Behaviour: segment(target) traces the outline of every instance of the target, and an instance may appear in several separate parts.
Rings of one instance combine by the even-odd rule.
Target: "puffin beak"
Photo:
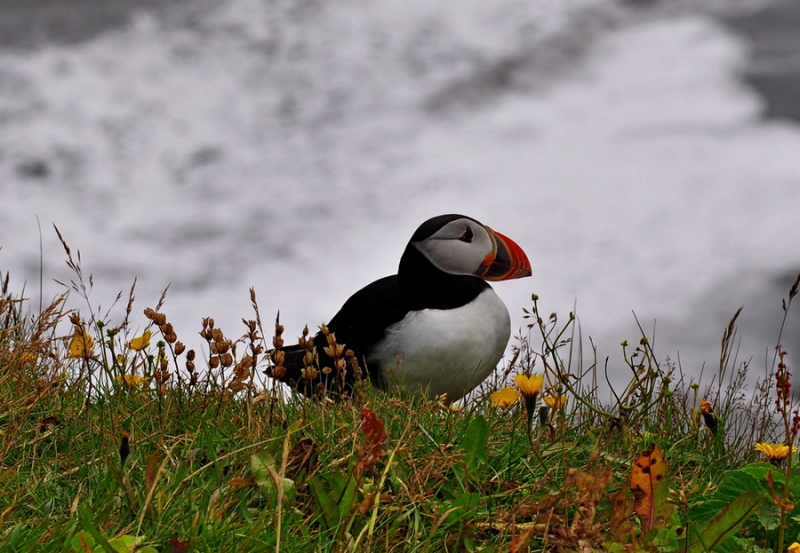
[[[483,269],[482,278],[491,281],[497,281],[513,279],[531,276],[532,272],[531,265],[524,251],[511,239],[485,226],[493,245],[493,253],[487,256],[482,265]]]

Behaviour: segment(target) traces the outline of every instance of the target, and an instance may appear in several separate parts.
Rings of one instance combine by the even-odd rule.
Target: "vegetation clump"
[[[47,308],[31,311],[28,301],[11,293],[7,273],[0,283],[0,551],[134,552],[237,551],[409,551],[609,551],[800,551],[800,478],[794,453],[800,422],[784,351],[778,345],[770,378],[749,382],[747,361],[733,366],[736,315],[724,331],[720,364],[712,383],[703,387],[668,359],[659,362],[644,332],[633,349],[623,341],[620,359],[584,362],[573,314],[564,322],[541,313],[538,296],[525,311],[528,326],[516,339],[511,360],[466,401],[428,400],[421,393],[385,394],[359,380],[352,395],[292,394],[265,374],[280,374],[284,331],[279,322],[266,334],[252,289],[253,314],[237,338],[217,327],[213,318],[203,319],[198,344],[181,340],[163,309],[165,295],[139,319],[134,308],[135,280],[119,319],[94,311],[80,265],[62,239],[75,279]],[[327,369],[344,382],[344,372],[361,370],[331,333],[328,348],[338,353],[336,367],[316,367],[307,328],[300,340],[309,374]],[[67,309],[67,295],[78,294],[85,308]],[[787,312],[798,290],[799,276],[783,305]]]

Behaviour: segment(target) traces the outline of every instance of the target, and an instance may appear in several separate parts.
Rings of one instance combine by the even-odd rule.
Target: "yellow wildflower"
[[[143,350],[149,346],[151,337],[151,330],[146,330],[141,336],[133,338],[127,345],[130,349],[135,351],[139,351]]]
[[[507,387],[503,387],[501,390],[492,392],[491,397],[493,407],[505,409],[516,403],[520,396],[520,393],[515,389]]]
[[[534,374],[530,376],[522,374],[517,374],[514,379],[522,394],[528,398],[532,397],[535,398],[541,389],[544,381],[543,375]]]
[[[69,345],[69,351],[67,355],[68,358],[84,358],[88,359],[94,356],[93,347],[93,339],[80,328],[76,328],[72,339]]]
[[[565,396],[561,396],[555,397],[551,396],[547,396],[542,398],[545,404],[552,409],[557,410],[563,408],[567,402],[568,398]]]
[[[800,543],[796,542],[794,542],[789,546],[787,551],[790,553],[800,553]]]
[[[147,377],[131,374],[126,374],[124,375],[117,375],[115,380],[119,383],[123,383],[130,387],[138,387],[148,383],[150,379]]]
[[[531,431],[531,427],[536,406],[537,397],[543,385],[544,381],[543,375],[535,374],[530,375],[518,374],[513,377],[524,398],[527,417],[527,432],[529,440],[532,445],[533,441]]]
[[[769,462],[774,463],[785,459],[789,454],[789,446],[782,444],[772,444],[763,442],[755,443],[754,449],[765,454]],[[798,448],[792,446],[791,452],[796,452]]]
[[[30,352],[25,352],[20,355],[20,360],[22,363],[27,365],[36,363],[38,356],[36,353]]]

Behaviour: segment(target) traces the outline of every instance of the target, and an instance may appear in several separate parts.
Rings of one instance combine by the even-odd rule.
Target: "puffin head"
[[[448,214],[429,219],[418,228],[408,244],[417,250],[435,267],[448,274],[477,276],[485,280],[495,281],[506,280],[531,276],[532,272],[529,260],[523,250],[511,239],[482,224],[473,218],[457,214]]]

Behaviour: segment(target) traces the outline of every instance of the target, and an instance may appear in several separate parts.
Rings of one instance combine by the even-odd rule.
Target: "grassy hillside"
[[[69,293],[85,299],[83,310],[66,310],[63,296],[40,313],[10,290],[5,274],[0,309],[0,551],[102,551],[396,551],[782,551],[800,535],[800,508],[792,505],[800,487],[786,444],[794,442],[800,421],[790,402],[788,373],[778,349],[772,379],[754,384],[746,378],[747,364],[732,365],[736,321],[724,330],[719,371],[706,384],[691,381],[670,361],[656,359],[644,335],[637,344],[622,344],[619,359],[588,361],[577,354],[574,320],[540,313],[536,296],[528,310],[528,332],[515,340],[515,356],[463,406],[428,400],[415,393],[384,394],[363,383],[349,399],[303,398],[287,393],[263,375],[285,340],[280,324],[263,326],[253,293],[253,314],[244,314],[242,329],[222,331],[208,318],[201,329],[174,329],[159,306],[136,306],[131,289],[123,320],[105,320],[93,309],[80,265],[68,257],[76,276]],[[626,375],[627,384],[608,389],[606,371]],[[797,282],[787,298],[787,309],[797,290]]]

